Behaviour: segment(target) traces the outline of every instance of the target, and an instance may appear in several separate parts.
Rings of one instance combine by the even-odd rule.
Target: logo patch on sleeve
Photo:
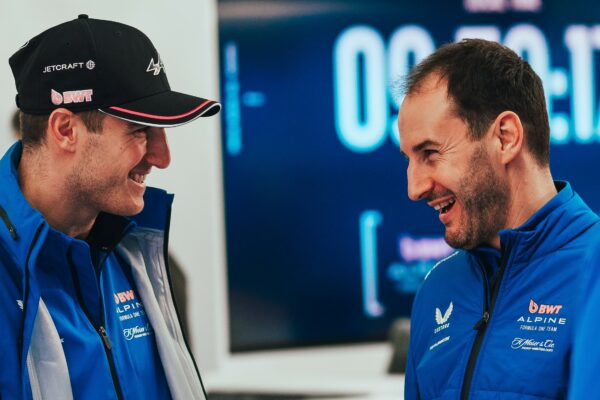
[[[438,333],[443,330],[447,329],[450,326],[449,319],[452,314],[453,310],[453,302],[450,303],[443,315],[439,307],[435,309],[435,321],[438,326],[434,329],[434,333]]]

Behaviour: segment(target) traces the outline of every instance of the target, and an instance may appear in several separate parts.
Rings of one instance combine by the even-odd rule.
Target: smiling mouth
[[[133,173],[129,173],[128,178],[139,184],[144,184],[147,175],[145,174]]]
[[[453,198],[446,201],[435,206],[433,208],[441,214],[445,214],[450,211],[451,207],[452,208],[456,201],[454,198]]]

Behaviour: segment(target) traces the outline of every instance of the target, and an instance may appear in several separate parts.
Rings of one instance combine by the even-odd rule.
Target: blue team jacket
[[[589,253],[600,244],[600,220],[573,191],[568,183],[556,182],[558,193],[526,222],[520,228],[500,231],[501,251],[486,246],[469,251],[457,251],[438,263],[426,278],[414,301],[411,322],[411,335],[405,384],[405,399],[413,399],[557,399],[566,398],[570,372],[570,360],[574,338],[574,324],[582,307],[580,276],[591,267]]]
[[[194,361],[184,340],[173,300],[164,256],[172,197],[161,190],[149,188],[145,193],[145,209],[133,222],[121,217],[104,214],[98,218],[87,242],[69,237],[51,228],[40,214],[28,204],[18,186],[17,169],[21,154],[21,143],[16,143],[0,161],[0,326],[2,330],[0,337],[0,399],[102,399],[135,398],[142,395],[147,399],[203,399],[205,395]],[[88,244],[92,237],[99,244],[97,248]]]
[[[600,392],[598,388],[598,379],[600,375],[600,342],[597,337],[600,327],[599,313],[600,307],[600,246],[597,246],[594,252],[590,253],[589,262],[592,267],[582,275],[582,291],[583,301],[582,312],[577,322],[575,341],[571,366],[572,372],[569,393],[569,400],[590,399],[600,398]]]

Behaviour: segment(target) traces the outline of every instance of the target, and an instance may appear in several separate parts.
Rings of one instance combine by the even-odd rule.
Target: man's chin
[[[144,202],[142,199],[141,203],[129,212],[128,215],[124,215],[128,217],[137,215],[137,214],[141,213],[144,207]]]
[[[470,235],[466,232],[449,232],[448,228],[445,233],[445,240],[448,245],[453,248],[458,249],[468,250],[472,250],[481,245],[486,244],[491,244],[493,242],[492,239],[482,239],[481,235],[476,238],[472,234]]]
[[[470,250],[477,246],[476,245],[472,245],[460,232],[452,232],[447,227],[445,234],[445,240],[447,244],[451,247],[455,249],[459,249]]]
[[[115,207],[112,209],[106,210],[108,213],[124,217],[131,217],[141,213],[144,207],[144,201],[142,197],[139,201],[136,201],[131,204],[120,206],[122,207]]]

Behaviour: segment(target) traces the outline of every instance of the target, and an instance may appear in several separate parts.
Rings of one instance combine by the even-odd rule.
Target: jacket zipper
[[[13,240],[17,240],[17,232],[15,227],[10,220],[5,210],[0,206],[0,219],[2,219],[8,230]]]
[[[504,263],[505,256],[503,250],[501,257],[499,270],[491,288],[491,297],[489,296],[490,288],[485,269],[480,265],[484,278],[484,306],[482,318],[476,322],[473,329],[478,331],[468,359],[461,391],[461,400],[468,400],[470,392],[474,370],[480,349],[493,311],[505,270],[506,265]]]
[[[105,351],[109,365],[116,393],[119,400],[123,400],[124,398],[117,373],[112,352],[112,345],[105,329],[103,325],[101,325],[96,329],[102,339]]]
[[[102,341],[111,374],[112,380],[118,400],[125,400],[117,373],[113,355],[112,352],[112,343],[111,343],[106,330],[104,326],[105,322],[104,313],[104,304],[101,289],[100,292],[100,319],[101,317],[100,325],[96,325],[91,317],[83,300],[78,276],[72,259],[69,252],[69,263],[72,270],[72,274],[76,280],[75,285],[79,302],[84,313],[100,337]],[[102,265],[107,257],[106,255],[98,265],[98,271],[100,271]]]

